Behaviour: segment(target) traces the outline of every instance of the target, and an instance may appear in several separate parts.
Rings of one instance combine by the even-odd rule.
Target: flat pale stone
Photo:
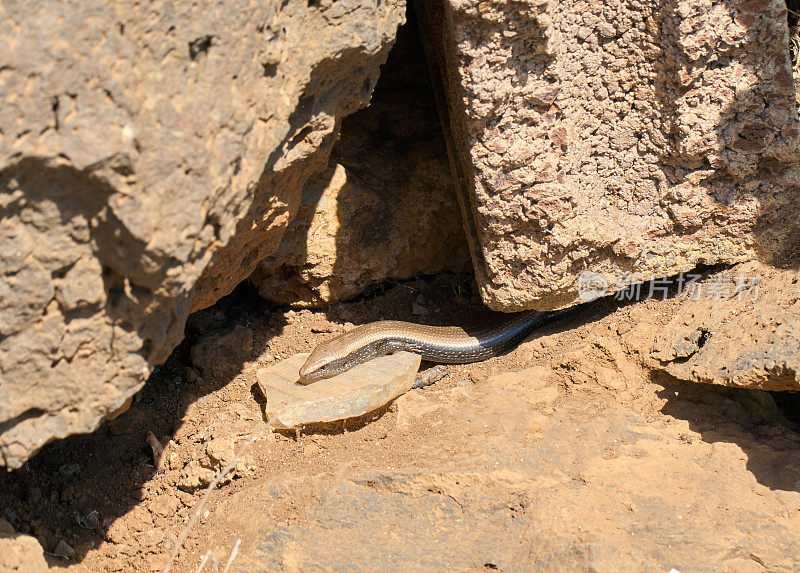
[[[394,354],[374,359],[337,376],[307,385],[297,384],[299,370],[309,355],[305,353],[296,354],[287,359],[257,371],[258,384],[267,400],[266,411],[270,425],[275,428],[293,428],[305,424],[336,421],[363,415],[384,405],[412,388],[422,359],[418,354],[399,352]]]

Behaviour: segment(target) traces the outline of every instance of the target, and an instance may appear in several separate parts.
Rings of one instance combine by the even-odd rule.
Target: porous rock
[[[94,0],[78,4],[5,2],[0,10],[0,171],[0,466],[17,467],[52,438],[92,430],[142,386],[153,365],[163,361],[181,338],[188,312],[212,304],[250,274],[258,262],[276,249],[285,228],[299,205],[302,185],[311,174],[324,168],[342,117],[366,105],[404,14],[404,2],[365,0],[218,3],[204,0],[192,3],[152,2],[142,6],[110,0]]]
[[[660,332],[653,344],[651,355],[655,367],[683,380],[771,391],[800,391],[800,276],[795,270],[779,270],[755,263],[748,263],[712,276],[701,282],[694,282],[684,291],[682,303],[670,321]]]
[[[798,124],[788,44],[786,3],[782,0],[676,1],[662,2],[581,0],[565,3],[538,0],[510,3],[498,0],[418,0],[423,35],[439,84],[441,108],[478,281],[484,302],[496,310],[551,309],[579,302],[583,283],[601,283],[600,292],[614,293],[630,284],[685,271],[706,264],[778,259],[796,241],[800,208],[797,183],[788,169],[797,163]]]

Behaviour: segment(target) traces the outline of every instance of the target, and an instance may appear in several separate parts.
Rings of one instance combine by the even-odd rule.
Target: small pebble
[[[447,370],[441,366],[436,366],[426,370],[418,375],[412,388],[422,388],[433,384],[440,380],[447,374]]]
[[[191,384],[194,384],[201,381],[201,377],[198,371],[195,368],[189,367],[186,370],[185,375],[186,381]]]
[[[62,539],[58,544],[53,552],[53,555],[67,559],[71,559],[75,557],[75,550],[68,544]]]
[[[102,530],[101,520],[99,514],[97,510],[94,510],[84,516],[78,518],[78,523],[82,528],[92,530]]]

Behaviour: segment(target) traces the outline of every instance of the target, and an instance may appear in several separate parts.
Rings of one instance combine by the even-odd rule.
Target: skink
[[[380,321],[360,326],[318,346],[314,349],[300,370],[300,384],[309,384],[318,380],[333,377],[373,358],[399,351],[407,351],[420,354],[424,360],[442,363],[469,363],[481,361],[504,353],[517,346],[536,328],[573,313],[582,308],[584,304],[552,312],[527,311],[511,314],[508,318],[497,324],[468,330],[460,327],[441,327],[422,325],[399,321]]]

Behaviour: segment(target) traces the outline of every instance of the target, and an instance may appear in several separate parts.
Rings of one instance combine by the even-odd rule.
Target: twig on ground
[[[196,573],[201,573],[202,571],[212,554],[211,550],[210,550],[206,552],[206,553],[203,557],[198,567],[195,572]]]
[[[228,572],[239,552],[239,548],[241,543],[241,538],[237,538],[233,548],[226,564],[222,572],[223,573],[228,573]]]
[[[221,470],[217,474],[206,489],[202,499],[198,505],[193,515],[182,531],[171,553],[170,558],[161,573],[169,573],[173,563],[178,555],[190,532],[206,505],[212,493],[219,483],[228,473],[234,469],[240,458],[250,446],[254,442],[266,432],[271,432],[272,428],[266,424],[262,429],[252,435],[244,445],[239,450],[230,462]],[[238,548],[239,540],[233,550],[238,554]],[[229,562],[232,563],[232,558],[229,558]]]

